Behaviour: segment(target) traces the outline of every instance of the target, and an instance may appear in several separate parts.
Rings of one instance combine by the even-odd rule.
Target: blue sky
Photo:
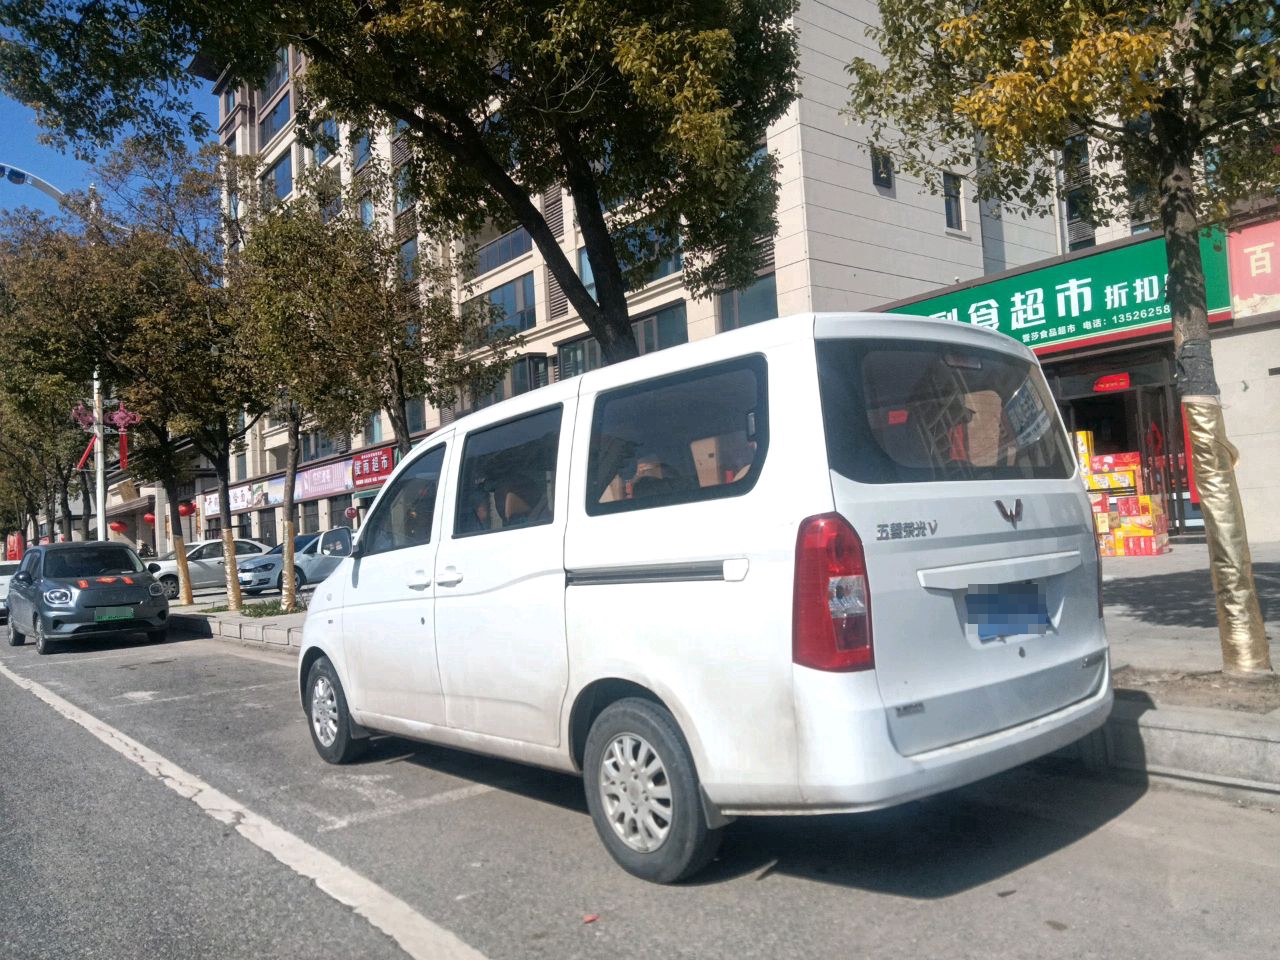
[[[0,94],[0,164],[17,168],[39,177],[65,192],[85,189],[91,184],[91,171],[87,164],[66,153],[38,141],[40,130],[35,121],[34,112],[26,106]],[[42,192],[28,185],[16,185],[0,179],[0,211],[13,210],[23,205],[51,214],[57,212],[57,203]],[[216,120],[216,104],[210,92],[211,86],[201,81],[190,93],[195,106]]]

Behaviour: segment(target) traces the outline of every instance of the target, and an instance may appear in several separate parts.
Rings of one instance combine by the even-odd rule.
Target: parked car
[[[352,547],[352,535],[349,528],[339,527],[320,534],[308,534],[295,537],[294,544],[295,577],[298,586],[322,582],[338,565],[342,559],[350,555]],[[239,582],[244,593],[256,595],[270,589],[281,590],[283,581],[283,544],[274,547],[265,555],[251,557],[238,563]]]
[[[196,589],[225,585],[225,565],[223,540],[217,539],[185,543],[192,587]],[[178,598],[179,586],[176,552],[170,551],[156,561],[156,577],[161,584],[168,599],[172,600]],[[235,539],[237,564],[242,557],[264,554],[271,548],[267,545],[251,539]]]
[[[8,623],[8,596],[11,577],[17,570],[19,566],[19,561],[0,561],[0,623]]]
[[[663,883],[689,876],[711,859],[726,824],[736,816],[866,811],[948,790],[1051,752],[1103,725],[1112,703],[1096,540],[1073,449],[1033,352],[1009,337],[947,320],[871,315],[805,315],[770,321],[593,371],[484,408],[438,430],[400,463],[373,505],[352,552],[311,599],[299,664],[299,688],[314,746],[329,763],[349,762],[380,731],[581,774],[591,815],[607,851],[630,873]]]
[[[169,607],[163,588],[131,548],[123,544],[91,541],[35,546],[28,549],[10,583],[8,641],[12,647],[24,644],[27,636],[33,636],[38,654],[48,654],[56,640],[109,637],[142,632],[154,643],[166,639]]]

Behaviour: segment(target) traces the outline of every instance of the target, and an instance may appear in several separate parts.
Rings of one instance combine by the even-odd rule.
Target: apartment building
[[[848,97],[845,67],[854,56],[876,54],[864,31],[879,15],[871,0],[803,0],[795,19],[800,48],[801,96],[769,131],[766,147],[780,162],[778,228],[766,266],[749,288],[695,299],[685,285],[679,255],[664,261],[629,299],[637,342],[642,353],[665,348],[780,315],[808,311],[868,309],[1055,255],[1061,248],[1059,223],[1053,218],[1003,218],[974,202],[961,170],[947,176],[944,195],[933,195],[868,150],[865,131],[841,114]],[[480,235],[474,289],[505,310],[508,320],[527,340],[521,356],[491,401],[592,369],[601,363],[598,347],[550,274],[524,228]],[[367,159],[377,155],[393,167],[403,160],[403,146],[393,133],[351,140],[351,130],[330,128],[345,149],[308,148],[297,139],[293,123],[301,64],[295,50],[282,50],[275,69],[259,89],[223,77],[217,79],[219,139],[238,154],[259,157],[265,187],[287,201],[302,170],[311,164],[334,164],[348,180]],[[357,436],[336,438],[310,434],[304,439],[297,494],[301,530],[313,531],[354,521],[394,464],[389,421],[379,414]],[[266,418],[251,429],[244,449],[233,456],[231,505],[241,534],[273,543],[280,529],[286,437],[283,423]],[[554,190],[536,200],[571,260],[591,284],[569,194]],[[416,254],[418,241],[410,206],[381,211],[368,201],[358,215],[391,219],[407,259]],[[216,485],[209,478],[194,498],[197,531],[208,536],[218,532]],[[418,402],[409,413],[415,434],[425,435],[467,408],[439,411]],[[130,539],[148,535],[139,507],[124,518]],[[164,530],[158,528],[156,549],[165,549]]]

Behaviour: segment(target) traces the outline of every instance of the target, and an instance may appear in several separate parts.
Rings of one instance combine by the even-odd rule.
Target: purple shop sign
[[[295,499],[300,500],[345,493],[352,490],[351,460],[346,460],[336,463],[328,464],[298,473],[295,489]]]

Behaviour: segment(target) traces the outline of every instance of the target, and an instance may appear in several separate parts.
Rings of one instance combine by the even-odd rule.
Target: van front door
[[[347,650],[353,704],[358,711],[396,719],[443,725],[444,713],[435,648],[432,570],[439,537],[442,498],[436,495],[442,483],[448,444],[440,443],[420,454],[397,475],[378,502],[361,533],[354,561],[344,569],[342,625]]]
[[[564,389],[565,402],[524,416],[472,429],[456,446],[449,488],[449,536],[442,539],[435,566],[437,644],[448,725],[497,737],[553,746],[559,743],[559,715],[568,680],[564,601],[565,579],[563,560],[568,477],[559,474],[556,464],[567,464],[572,430],[561,426],[573,424],[573,395]]]

